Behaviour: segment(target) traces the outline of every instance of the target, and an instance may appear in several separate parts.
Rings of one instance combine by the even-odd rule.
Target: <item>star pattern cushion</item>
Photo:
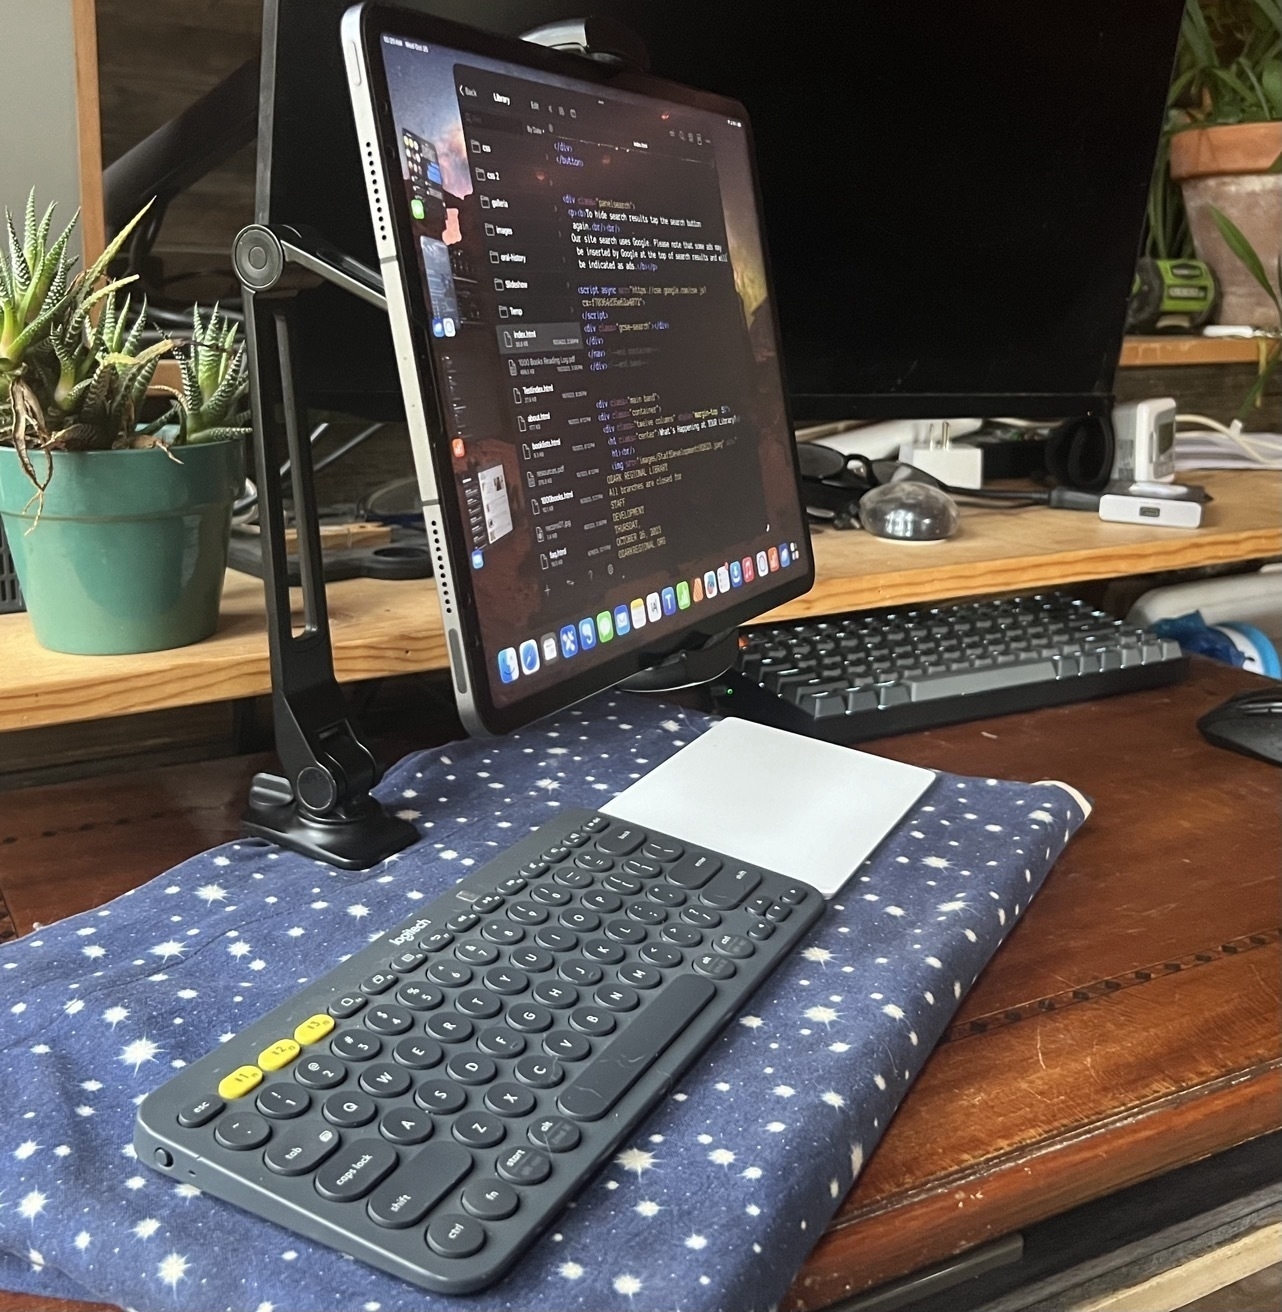
[[[501,1283],[465,1299],[434,1296],[154,1172],[136,1160],[131,1144],[135,1106],[176,1069],[207,1052],[567,805],[599,806],[707,727],[710,720],[638,698],[608,695],[496,742],[467,742],[405,759],[384,778],[378,796],[421,828],[421,842],[370,872],[342,872],[254,840],[223,845],[107,905],[29,934],[0,953],[0,1288],[150,1309],[251,1312],[427,1312],[440,1308],[533,1312],[764,1309],[778,1302],[867,1159],[964,995],[1023,912],[1086,811],[1071,789],[942,775],[834,900],[807,942],[778,969],[681,1083]]]

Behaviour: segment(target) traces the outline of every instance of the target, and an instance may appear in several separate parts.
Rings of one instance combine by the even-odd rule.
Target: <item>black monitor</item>
[[[1099,411],[1109,401],[1184,0],[1091,0],[1031,7],[1019,0],[886,6],[871,0],[783,9],[769,0],[411,0],[412,7],[512,35],[589,10],[616,19],[641,37],[655,73],[742,100],[756,126],[759,166],[793,413],[800,419],[981,414],[1050,418]],[[260,144],[259,221],[310,223],[351,254],[372,258],[373,250],[351,114],[343,96],[338,24],[347,0],[266,0],[264,74],[273,108]],[[305,367],[312,399],[375,413],[400,409],[387,329],[374,311],[325,289],[305,317]]]

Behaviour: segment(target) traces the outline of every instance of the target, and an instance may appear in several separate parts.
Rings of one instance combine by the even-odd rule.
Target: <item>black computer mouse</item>
[[[1206,739],[1214,745],[1255,757],[1275,765],[1282,765],[1282,684],[1256,691],[1238,694],[1205,714],[1196,725]]]

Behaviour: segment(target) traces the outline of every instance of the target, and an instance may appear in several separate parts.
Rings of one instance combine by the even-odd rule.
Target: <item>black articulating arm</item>
[[[294,388],[292,314],[297,293],[325,278],[378,306],[385,306],[378,275],[333,252],[309,234],[292,229],[250,225],[237,236],[233,258],[243,289],[248,351],[276,747],[285,775],[257,774],[243,819],[245,832],[345,869],[365,869],[410,845],[418,836],[414,825],[388,814],[369,793],[382,774],[335,679],[314,491],[312,455]],[[280,470],[287,459],[290,466],[303,607],[302,629],[294,631],[287,571],[284,498]]]

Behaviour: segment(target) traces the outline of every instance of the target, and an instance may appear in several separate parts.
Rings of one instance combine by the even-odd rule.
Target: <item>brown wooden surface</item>
[[[832,613],[884,605],[1041,587],[1282,555],[1282,475],[1270,471],[1199,475],[1214,496],[1200,530],[1178,530],[1104,523],[1091,514],[1041,508],[1023,510],[965,509],[960,536],[938,544],[894,543],[860,532],[823,531],[814,536],[817,582],[809,594],[771,613],[770,619]],[[210,639],[186,648],[134,657],[77,657],[45,652],[36,643],[26,614],[0,616],[0,731],[259,695],[270,690],[260,582],[233,571],[228,574],[218,632]],[[446,667],[447,658],[434,587],[429,581],[355,580],[328,586],[337,676],[344,682]]]
[[[1182,686],[882,740],[867,749],[897,759],[969,774],[1066,779],[1093,797],[1096,811],[1057,864],[1037,898],[969,995],[835,1221],[805,1266],[786,1306],[811,1310],[1097,1197],[1272,1130],[1282,1121],[1282,1038],[1279,1033],[1280,770],[1206,745],[1193,725],[1201,713],[1253,679],[1200,661]],[[18,932],[99,903],[234,833],[246,783],[259,761],[241,758],[0,795],[0,892]],[[0,1312],[58,1312],[82,1306],[0,1294]]]
[[[1256,363],[1262,351],[1277,348],[1266,339],[1223,338],[1188,335],[1184,336],[1138,336],[1125,338],[1119,362],[1121,367],[1180,366],[1211,364]]]

